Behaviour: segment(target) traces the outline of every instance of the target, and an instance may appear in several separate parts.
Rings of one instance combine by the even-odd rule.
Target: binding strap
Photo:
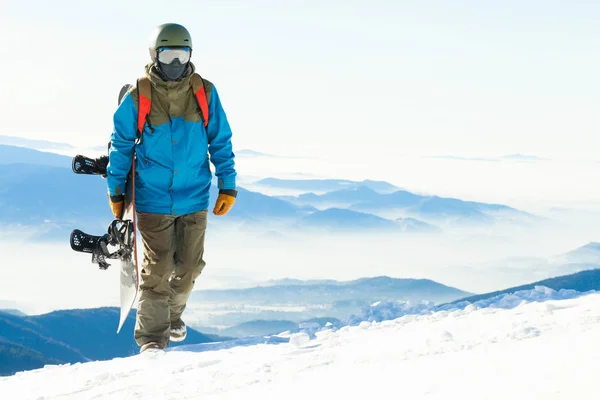
[[[209,119],[209,109],[206,91],[205,92],[204,82],[200,75],[196,73],[194,73],[191,78],[191,83],[193,92],[200,111],[201,117],[203,121],[204,126],[207,127]]]
[[[145,77],[137,79],[137,90],[139,98],[138,113],[138,136],[143,133],[144,127],[151,110],[151,84],[149,78]]]

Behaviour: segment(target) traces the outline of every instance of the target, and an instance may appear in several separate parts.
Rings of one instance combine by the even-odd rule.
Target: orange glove
[[[123,207],[124,203],[123,200],[123,196],[109,196],[109,202],[112,212],[116,219],[121,219],[123,214]]]
[[[234,204],[237,196],[237,191],[233,190],[220,190],[213,212],[216,216],[222,216],[226,214],[230,211]]]

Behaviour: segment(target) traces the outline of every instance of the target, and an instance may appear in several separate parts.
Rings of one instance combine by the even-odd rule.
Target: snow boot
[[[180,319],[176,322],[172,322],[171,324],[170,333],[170,341],[175,342],[180,342],[184,340],[186,338],[187,332],[185,323]]]
[[[142,345],[140,349],[140,353],[142,353],[146,351],[156,351],[163,350],[165,346],[163,344],[156,342],[149,342],[143,345]]]

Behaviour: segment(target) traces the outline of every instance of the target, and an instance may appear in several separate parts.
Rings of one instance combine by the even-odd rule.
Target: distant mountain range
[[[72,150],[73,146],[69,144],[42,140],[30,139],[12,136],[0,135],[0,145],[16,146],[33,149],[40,150]]]
[[[310,212],[315,210],[313,207],[296,205],[280,199],[244,189],[239,186],[237,196],[239,200],[227,216],[248,219],[274,218],[287,219],[294,219],[306,215]],[[211,186],[211,204],[214,204],[218,195],[218,190],[216,185]]]
[[[558,291],[562,289],[573,290],[580,292],[585,292],[593,290],[600,290],[600,269],[591,269],[582,271],[572,274],[555,277],[531,283],[502,290],[479,295],[465,297],[451,302],[452,303],[457,303],[465,301],[473,303],[473,302],[494,297],[498,295],[511,293],[522,290],[528,290],[533,289],[537,286],[544,286]]]
[[[333,179],[310,179],[290,180],[267,178],[257,182],[257,186],[291,188],[327,192],[322,194],[307,193],[294,197],[274,197],[239,187],[238,199],[226,220],[209,217],[209,224],[238,223],[238,228],[266,229],[276,236],[278,229],[300,232],[304,229],[317,229],[335,233],[363,231],[404,232],[436,232],[442,224],[452,221],[457,224],[494,222],[506,219],[527,222],[535,219],[531,215],[503,205],[469,202],[456,199],[420,195],[402,190],[387,182],[366,180],[356,181]],[[74,227],[95,235],[103,234],[112,218],[106,199],[106,180],[97,176],[75,175],[71,170],[71,157],[38,151],[23,147],[0,145],[0,224],[6,227],[36,227],[36,238],[64,240]],[[210,196],[213,205],[218,193],[217,186],[213,185]],[[389,212],[399,214],[389,220]]]
[[[413,219],[400,219],[393,221],[376,216],[371,214],[344,209],[335,208],[331,208],[321,211],[316,211],[300,219],[297,224],[298,227],[306,229],[323,229],[329,231],[334,230],[338,232],[354,232],[377,231],[402,232],[431,232],[439,230],[435,226]]]
[[[249,149],[242,149],[240,150],[235,150],[234,153],[237,158],[268,158],[291,159],[311,159],[312,157],[301,156],[279,155],[264,153],[257,151]]]
[[[534,155],[514,154],[510,154],[502,156],[504,159],[521,161],[547,161],[548,159],[540,157]]]
[[[0,309],[0,314],[5,314],[22,317],[26,316],[26,314],[16,309]]]
[[[120,334],[116,334],[116,323],[119,318],[119,310],[115,308],[96,308],[98,309],[65,310],[37,316],[18,316],[7,313],[0,313],[0,375],[8,375],[20,371],[43,367],[47,364],[72,363],[96,360],[105,360],[137,354],[140,348],[135,344],[132,334],[135,322],[134,312],[129,316]],[[185,342],[173,343],[172,346],[228,340],[228,338],[206,335],[190,328]]]
[[[71,157],[42,152],[26,148],[11,146],[0,146],[0,223],[6,226],[14,225],[31,226],[40,229],[40,237],[45,239],[66,238],[72,229],[77,228],[92,234],[103,234],[112,218],[106,196],[106,179],[96,176],[76,175],[71,170]],[[306,215],[315,209],[311,207],[295,205],[280,199],[239,188],[238,198],[242,199],[230,212],[229,216],[250,221],[264,219],[291,220]],[[214,184],[211,191],[211,205],[215,202],[219,190]]]
[[[554,264],[559,264],[566,268],[587,268],[591,266],[596,267],[600,267],[600,243],[595,242],[591,242],[583,246],[577,248],[564,254],[553,257],[549,260]]]
[[[426,279],[405,279],[383,276],[342,282],[323,280],[312,281],[286,280],[269,282],[262,286],[240,289],[201,290],[192,292],[187,311],[190,325],[197,326],[235,325],[254,320],[287,320],[300,321],[317,317],[344,318],[375,301],[388,300],[402,300],[444,302],[467,296],[467,292]],[[205,311],[207,307],[211,309],[210,314]]]
[[[527,162],[542,161],[548,160],[534,155],[512,154],[507,155],[492,157],[474,157],[454,156],[450,155],[438,156],[432,156],[428,158],[437,159],[443,159],[461,161],[473,161],[496,162],[500,162],[504,160],[515,161],[523,161]]]
[[[319,195],[312,193],[303,194],[296,197],[289,196],[281,197],[296,204],[311,205],[317,207],[342,207],[357,211],[379,213],[394,210],[401,212],[405,215],[421,220],[435,223],[444,220],[450,220],[461,223],[466,222],[488,223],[505,219],[513,219],[525,222],[532,222],[538,218],[530,214],[504,205],[465,201],[459,199],[420,195],[402,190],[398,190],[392,193],[380,193],[366,186],[342,189]]]
[[[267,281],[254,288],[234,290],[203,290],[192,294],[191,309],[195,309],[196,305],[210,305],[216,307],[214,325],[234,325],[254,320],[283,320],[300,321],[315,317],[332,317],[342,319],[359,311],[373,302],[391,300],[432,301],[440,303],[471,297],[471,295],[461,295],[460,289],[448,288],[433,281],[421,280],[408,280],[386,277],[379,277],[343,282],[332,280],[303,280],[290,278]],[[587,290],[582,281],[572,280],[574,273],[600,269],[600,243],[592,242],[565,253],[546,259],[519,259],[519,265],[513,268],[521,268],[540,269],[539,280],[531,284],[508,289],[503,292],[525,288],[531,288],[536,285],[545,285],[548,281],[547,277],[568,277],[568,279],[550,280],[548,286],[557,289],[563,288],[579,290]],[[195,311],[190,318],[206,318],[206,312]],[[454,298],[453,300],[444,300],[443,297]],[[584,272],[583,277],[591,276]],[[494,295],[499,292],[495,292],[487,295]]]
[[[203,332],[215,334],[227,337],[244,338],[254,336],[264,336],[280,334],[287,331],[291,332],[295,332],[302,329],[307,329],[324,328],[327,324],[336,325],[342,324],[339,319],[330,317],[323,317],[321,318],[313,318],[301,321],[281,320],[253,320],[229,327],[220,329],[216,328],[200,328]]]
[[[262,336],[276,334],[287,331],[294,331],[298,329],[299,324],[293,321],[279,320],[270,321],[264,320],[256,320],[247,322],[219,331],[222,335],[230,337],[238,337],[236,338],[255,336]]]
[[[269,158],[276,157],[276,156],[269,154],[267,154],[252,150],[248,149],[243,149],[235,152],[236,157],[264,157]]]
[[[40,230],[40,236],[49,239],[60,237],[68,238],[68,234],[74,227],[93,233],[99,230],[98,234],[103,234],[112,218],[106,196],[106,181],[99,177],[92,177],[76,175],[70,171],[70,163],[67,167],[27,164],[5,164],[0,166],[0,223],[8,226],[13,225],[32,226]]]
[[[276,301],[286,304],[294,304],[329,303],[348,300],[355,300],[376,301],[389,298],[394,299],[419,300],[425,299],[436,302],[442,302],[462,296],[467,292],[426,279],[409,279],[381,276],[370,278],[363,278],[351,281],[334,281],[330,283],[326,281],[318,281],[311,283],[278,284],[241,289],[227,289],[194,291],[191,296],[191,300],[210,303],[229,302],[244,304],[251,302],[257,304],[271,304]]]
[[[319,192],[328,192],[338,190],[365,187],[381,193],[391,193],[400,189],[387,182],[370,180],[356,181],[337,179],[300,179],[296,180],[271,178],[267,178],[254,182],[254,185],[272,188],[293,190]]]
[[[13,164],[28,164],[42,166],[70,168],[71,164],[71,157],[64,156],[49,152],[44,152],[28,148],[5,145],[0,144],[0,165]]]
[[[499,271],[506,271],[511,270],[516,271],[521,270],[526,268],[530,273],[535,273],[536,279],[543,279],[554,276],[561,276],[587,270],[600,268],[600,243],[591,242],[573,250],[545,258],[541,257],[526,257],[508,258],[496,261],[482,266],[488,270],[493,268]]]
[[[287,201],[292,201],[301,204],[309,204],[315,206],[338,206],[351,207],[356,205],[374,203],[383,200],[382,205],[395,205],[400,204],[404,206],[408,204],[413,204],[419,201],[422,197],[412,193],[400,190],[396,190],[390,193],[381,193],[367,186],[355,186],[355,187],[340,189],[319,195],[314,193],[308,193],[300,195],[296,197],[289,196],[285,197]]]

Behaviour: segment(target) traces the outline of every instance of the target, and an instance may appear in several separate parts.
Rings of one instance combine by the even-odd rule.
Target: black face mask
[[[157,68],[161,74],[164,80],[169,81],[177,81],[181,79],[184,75],[187,70],[188,63],[182,64],[180,63],[179,59],[175,59],[171,64],[165,64],[159,61],[157,63]]]

